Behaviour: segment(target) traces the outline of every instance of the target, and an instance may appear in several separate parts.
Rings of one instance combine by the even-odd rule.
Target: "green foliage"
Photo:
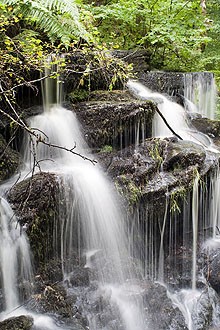
[[[86,39],[86,32],[83,26],[80,21],[78,9],[74,1],[75,0],[34,0],[1,0],[1,3],[11,7],[14,14],[19,16],[25,21],[32,26],[35,27],[35,26],[46,33],[51,42],[56,42],[54,41],[60,40],[64,44],[68,46],[73,39],[78,40],[79,37]]]
[[[100,153],[111,153],[113,151],[113,147],[110,145],[105,145],[100,151]]]
[[[86,3],[84,6],[93,13],[98,30],[100,40],[113,48],[132,49],[138,47],[149,49],[151,67],[161,68],[169,70],[189,70],[194,67],[202,49],[206,43],[210,40],[206,34],[207,27],[204,23],[204,18],[201,11],[200,2],[196,0],[192,1],[178,0],[164,1],[146,0],[140,0],[135,2],[131,0],[119,0],[117,1],[111,0],[106,3],[98,6],[93,3],[91,4]]]
[[[173,190],[170,195],[170,209],[171,213],[181,213],[181,204],[186,196],[186,189],[184,187],[180,187]]]
[[[211,1],[207,1],[207,15],[206,19],[207,33],[212,42],[209,43],[205,48],[201,58],[200,65],[201,69],[214,72],[216,78],[216,82],[219,90],[220,90],[220,41],[219,37],[220,33],[220,11],[219,0],[209,0]]]

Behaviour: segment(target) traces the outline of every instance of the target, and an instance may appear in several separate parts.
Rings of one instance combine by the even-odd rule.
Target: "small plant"
[[[181,213],[181,210],[180,203],[185,199],[186,195],[186,189],[183,187],[178,187],[171,192],[170,197],[170,207],[171,213],[177,213],[175,212]]]
[[[159,169],[163,162],[163,156],[162,158],[160,149],[159,140],[155,140],[155,141],[154,145],[151,146],[149,152],[150,157],[156,162],[158,163],[158,169]]]
[[[109,145],[105,145],[100,151],[100,153],[111,153],[113,151],[113,147]]]

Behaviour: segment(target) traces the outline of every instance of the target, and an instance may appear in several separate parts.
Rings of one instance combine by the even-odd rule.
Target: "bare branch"
[[[184,139],[180,137],[172,128],[168,123],[164,116],[163,115],[157,107],[156,110],[156,111],[160,117],[161,117],[165,124],[170,130],[173,134],[181,140],[182,140]]]
[[[36,144],[41,143],[50,147],[57,148],[63,150],[64,150],[73,154],[80,157],[80,158],[90,161],[93,165],[98,162],[97,161],[72,150],[76,149],[75,148],[75,146],[71,148],[67,148],[63,146],[60,146],[55,144],[51,144],[51,143],[46,141],[39,136],[36,132],[36,131],[30,128],[22,121],[20,122],[7,113],[6,113],[1,109],[0,108],[0,113],[1,113],[7,117],[14,123],[18,125],[24,130],[31,136],[33,136],[36,140]],[[19,120],[21,120],[17,113],[15,114],[18,116]]]
[[[52,74],[49,74],[40,78],[34,80],[28,81],[24,81],[24,82],[14,86],[15,87],[10,88],[6,90],[3,90],[2,86],[1,86],[0,90],[1,88],[0,94],[5,94],[17,89],[18,88],[24,86],[25,86],[33,88],[33,84],[37,82],[39,82],[46,79],[51,77],[54,76],[54,73],[50,73]]]

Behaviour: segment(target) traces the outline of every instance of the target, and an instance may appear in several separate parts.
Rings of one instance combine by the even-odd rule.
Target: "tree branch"
[[[161,117],[165,124],[175,136],[181,140],[183,140],[183,138],[179,137],[181,136],[177,134],[168,123],[164,116],[163,115],[157,107],[156,110],[156,111],[160,117]]]

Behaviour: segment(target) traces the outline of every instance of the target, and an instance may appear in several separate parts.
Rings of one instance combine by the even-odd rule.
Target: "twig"
[[[13,87],[9,89],[5,90],[2,89],[2,86],[1,89],[0,94],[3,94],[8,93],[20,87],[25,86],[32,87],[32,83],[33,84],[40,81],[44,80],[53,76],[54,76],[54,73],[52,73],[50,74],[37,79],[30,81],[26,81],[17,85],[16,85]]]
[[[81,154],[77,152],[74,152],[75,146],[71,148],[68,148],[54,144],[52,144],[49,142],[47,142],[38,135],[35,131],[30,128],[22,121],[20,122],[15,119],[10,115],[7,113],[6,113],[1,109],[0,108],[0,113],[1,113],[7,117],[13,122],[18,125],[23,129],[30,135],[35,137],[36,139],[36,143],[41,143],[50,147],[52,147],[64,150],[78,156],[84,160],[86,160],[90,161],[94,166],[97,161]],[[20,121],[20,118],[19,119]]]
[[[167,127],[170,129],[173,134],[181,140],[183,140],[183,138],[181,138],[181,136],[176,133],[168,123],[164,116],[163,115],[157,107],[156,110],[156,111],[162,119]]]

